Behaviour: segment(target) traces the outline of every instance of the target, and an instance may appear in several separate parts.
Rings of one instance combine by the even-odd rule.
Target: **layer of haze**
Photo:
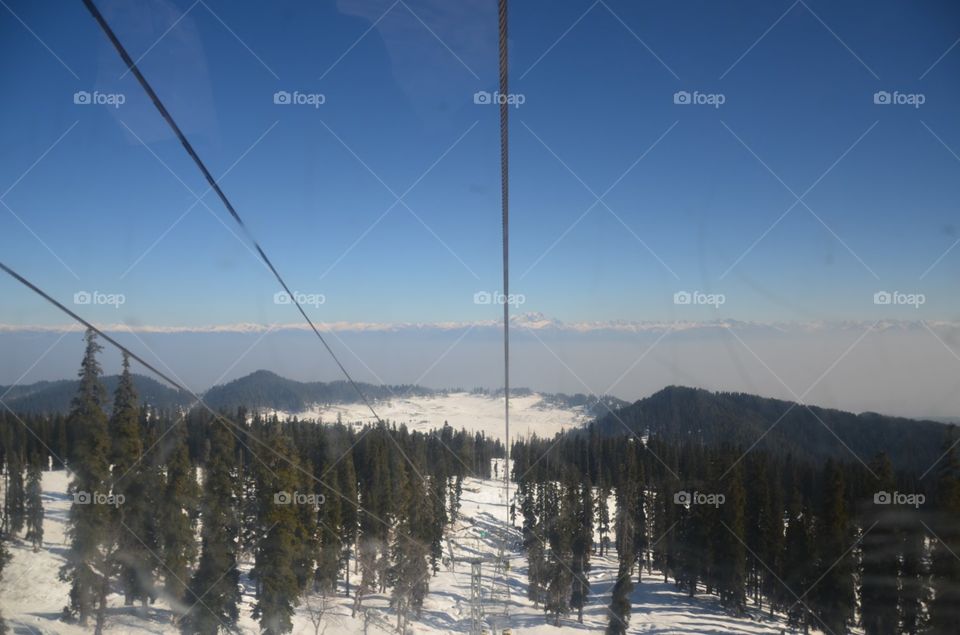
[[[610,394],[632,401],[674,384],[752,393],[858,412],[871,411],[914,417],[954,417],[960,414],[960,328],[913,323],[885,324],[858,323],[845,325],[781,328],[737,324],[734,328],[705,327],[684,331],[632,333],[599,332],[577,333],[562,329],[516,330],[512,343],[512,384],[550,392]],[[426,328],[386,332],[340,332],[328,334],[329,341],[357,380],[378,383],[415,383],[438,388],[496,388],[502,385],[502,341],[496,329],[482,327],[453,330]],[[280,330],[266,333],[115,333],[116,338],[197,392],[263,368],[301,381],[328,381],[342,378],[314,335],[298,330]],[[0,385],[75,376],[83,349],[80,332],[9,332],[0,335]],[[120,356],[108,348],[102,356],[106,373],[117,372]],[[136,372],[150,373],[134,364]]]

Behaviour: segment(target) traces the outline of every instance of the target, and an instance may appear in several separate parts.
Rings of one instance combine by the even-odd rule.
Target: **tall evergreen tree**
[[[543,540],[540,535],[541,528],[537,511],[538,505],[535,489],[528,481],[522,481],[518,486],[517,494],[523,519],[522,530],[522,543],[528,558],[528,579],[527,592],[528,598],[538,607],[544,600],[544,589],[543,584],[545,564],[544,559],[545,548]]]
[[[929,608],[929,632],[936,635],[955,633],[960,623],[960,559],[956,558],[960,550],[960,465],[952,437],[949,433],[945,442],[946,451],[937,468],[934,530],[936,534],[932,557],[932,576],[933,598]]]
[[[907,635],[917,635],[925,627],[925,613],[924,608],[929,602],[927,581],[929,577],[926,563],[928,559],[923,527],[913,523],[908,523],[901,533],[901,544],[902,560],[900,576],[901,589],[898,604],[901,632]]]
[[[819,582],[814,590],[814,609],[821,624],[830,631],[836,633],[845,633],[853,620],[855,604],[853,566],[851,552],[854,542],[848,520],[843,472],[837,464],[830,461],[824,471],[824,487],[821,514],[816,532],[819,555],[818,564]]]
[[[234,438],[224,421],[211,422],[210,443],[210,455],[204,472],[201,511],[201,553],[198,566],[191,580],[184,602],[190,608],[181,621],[181,630],[188,635],[216,635],[220,628],[231,629],[235,627],[239,614],[240,593],[239,589],[238,546],[239,521],[235,497],[236,489],[232,467],[235,461]]]
[[[745,496],[742,479],[742,467],[738,463],[729,472],[726,483],[724,504],[719,509],[724,531],[714,533],[717,537],[715,559],[717,589],[722,605],[737,615],[741,615],[745,611],[746,555],[744,546],[745,526],[744,512],[745,506]]]
[[[355,553],[360,521],[360,510],[358,498],[358,483],[353,456],[350,452],[337,463],[337,483],[339,487],[340,496],[337,497],[341,503],[342,529],[342,543],[343,547],[341,557],[345,574],[345,595],[350,596],[350,573],[349,564],[351,553]],[[327,490],[326,496],[337,495]]]
[[[590,586],[587,575],[590,570],[590,559],[593,543],[593,495],[589,480],[585,473],[579,488],[571,487],[571,494],[577,497],[569,503],[575,506],[575,513],[573,518],[572,561],[573,587],[569,606],[577,611],[578,622],[583,624],[583,610],[589,596]]]
[[[185,599],[191,603],[187,593],[189,570],[197,555],[197,548],[195,536],[197,511],[200,493],[194,468],[190,460],[186,436],[183,426],[176,425],[164,438],[170,442],[171,448],[166,464],[160,510],[163,519],[160,536],[165,575],[164,590],[171,602],[178,603]]]
[[[427,537],[429,533],[429,507],[424,505],[423,498],[425,493],[420,477],[411,471],[403,470],[400,476],[402,497],[397,501],[400,511],[399,518],[391,549],[391,565],[388,576],[393,588],[391,603],[397,611],[397,632],[407,632],[406,624],[413,614],[419,615],[424,598],[427,592],[430,569],[428,564],[429,544]]]
[[[615,530],[615,534],[618,559],[618,574],[613,588],[611,603],[609,610],[611,615],[606,630],[607,635],[625,635],[629,623],[631,606],[630,597],[634,586],[632,579],[632,568],[636,558],[633,551],[634,537],[633,519],[630,512],[629,492],[617,488],[617,508]]]
[[[554,625],[559,626],[561,617],[567,614],[570,609],[569,602],[573,577],[570,567],[572,536],[576,519],[574,505],[570,504],[571,497],[565,493],[561,496],[560,488],[555,482],[547,483],[546,494],[546,542],[549,548],[546,560],[546,598],[544,609],[548,616],[552,617]],[[563,486],[565,492],[570,487]]]
[[[73,476],[68,490],[74,499],[70,512],[67,531],[70,541],[65,563],[61,570],[61,579],[70,583],[70,603],[66,610],[69,615],[77,617],[82,625],[86,626],[94,611],[105,604],[108,566],[107,556],[112,550],[110,507],[96,502],[97,498],[109,494],[110,468],[109,459],[110,445],[107,420],[104,410],[105,390],[101,382],[102,371],[96,355],[102,350],[92,329],[85,333],[86,347],[80,370],[78,391],[72,402],[69,419],[69,427],[75,440],[69,466]]]
[[[143,445],[141,441],[138,398],[130,371],[128,354],[124,354],[122,371],[115,391],[112,414],[109,420],[109,431],[112,444],[111,452],[113,492],[123,503],[113,509],[114,532],[117,537],[117,561],[115,565],[119,572],[121,587],[127,606],[139,600],[145,605],[152,590],[155,565],[151,551],[156,552],[157,547],[151,531],[152,517],[155,512],[149,502],[145,479],[149,466],[143,460]]]
[[[6,467],[5,474],[3,528],[4,532],[10,534],[17,534],[22,531],[26,518],[26,511],[25,506],[26,498],[23,474],[24,468],[19,447],[9,447],[6,453]]]
[[[865,533],[862,541],[861,572],[861,597],[860,608],[862,624],[866,635],[880,635],[896,632],[899,626],[898,604],[900,549],[896,525],[899,521],[899,514],[886,505],[873,505],[864,515]],[[873,491],[891,493],[895,488],[892,465],[886,455],[880,455],[872,462],[871,469],[876,476],[872,479]]]
[[[785,608],[789,625],[807,632],[812,619],[807,602],[797,600],[815,581],[814,563],[816,555],[812,534],[809,509],[805,506],[800,491],[794,491],[788,510],[788,518],[782,559],[783,567],[783,584],[777,590],[776,605]]]
[[[328,485],[328,489],[322,487],[316,493],[325,495],[325,502],[318,512],[319,516],[318,530],[320,542],[320,549],[315,576],[316,587],[326,592],[335,591],[343,563],[344,540],[343,535],[343,507],[346,503],[341,498],[341,487],[339,481],[339,471],[334,469],[319,477]],[[329,488],[330,494],[325,493]]]
[[[28,469],[28,475],[26,489],[26,532],[25,539],[31,543],[34,552],[38,552],[42,545],[44,532],[43,524],[44,518],[44,510],[42,498],[42,472],[38,461],[32,461]]]
[[[253,615],[259,621],[263,635],[278,635],[292,631],[292,616],[301,590],[296,573],[298,551],[297,536],[301,519],[301,506],[309,504],[311,515],[316,513],[314,500],[297,491],[300,479],[288,439],[274,425],[267,441],[272,450],[262,456],[263,465],[257,470],[260,499],[259,525],[267,530],[257,547],[255,566],[250,576],[258,583],[258,596]]]
[[[3,571],[11,556],[6,546],[6,540],[0,537],[0,581],[3,581]],[[0,614],[0,635],[5,635],[8,631],[7,624],[1,612]]]

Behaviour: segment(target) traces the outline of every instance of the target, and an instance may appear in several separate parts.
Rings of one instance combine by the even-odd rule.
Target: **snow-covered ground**
[[[9,545],[12,556],[0,584],[0,607],[14,633],[77,635],[92,632],[58,620],[67,601],[68,585],[57,578],[67,545],[64,530],[71,500],[66,495],[67,477],[63,471],[44,473],[43,496],[46,514],[43,550],[35,554],[23,541],[15,540]],[[526,599],[526,560],[516,544],[520,534],[513,530],[509,546],[510,566],[506,576],[511,593],[507,603],[491,589],[505,578],[495,572],[493,562],[483,563],[485,610],[489,629],[508,624],[513,633],[536,635],[602,632],[610,616],[606,608],[616,574],[616,554],[592,558],[590,601],[580,625],[573,616],[563,619],[559,628],[547,623],[542,613]],[[723,612],[715,598],[702,596],[691,600],[654,574],[635,587],[629,632],[678,635],[775,634],[789,631],[780,620],[771,620],[754,612],[756,620],[730,617]],[[456,557],[495,558],[500,536],[507,528],[502,482],[470,479],[464,481],[460,519],[452,529],[450,547]],[[421,616],[409,625],[412,632],[427,635],[470,632],[470,564],[461,562],[450,565],[447,551],[441,571],[430,579],[430,589]],[[143,617],[124,605],[120,596],[115,593],[110,599],[109,632],[174,635],[177,631],[171,621],[172,613],[164,600],[158,600]],[[352,599],[340,594],[333,600],[327,615],[326,635],[365,632],[363,614],[350,618]],[[363,601],[369,610],[368,633],[391,633],[397,615],[389,608],[389,595],[372,595]],[[260,631],[251,614],[253,599],[251,585],[244,583],[244,605],[239,627],[246,634]],[[293,633],[306,635],[315,633],[305,602],[297,608]],[[243,570],[248,571],[251,563],[244,562]],[[504,605],[510,612],[504,617]]]
[[[427,397],[399,397],[374,403],[374,407],[381,419],[405,424],[413,430],[426,431],[441,427],[447,422],[456,429],[464,428],[485,433],[490,438],[504,438],[504,398],[465,392],[457,392]],[[582,407],[564,408],[544,403],[541,395],[535,393],[524,397],[511,397],[510,404],[511,439],[535,433],[542,437],[551,437],[562,430],[584,425],[590,418]],[[299,412],[275,411],[281,418],[288,416],[333,422],[339,415],[344,423],[376,421],[365,404],[335,404],[315,407]]]

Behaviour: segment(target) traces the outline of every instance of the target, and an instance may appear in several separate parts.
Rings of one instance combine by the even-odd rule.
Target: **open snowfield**
[[[23,541],[15,540],[9,545],[12,556],[0,585],[0,607],[14,633],[78,635],[93,632],[58,620],[67,601],[68,585],[57,578],[66,547],[64,532],[70,501],[66,494],[67,474],[62,471],[44,473],[43,486],[46,515],[43,550],[35,554]],[[504,593],[495,596],[494,586],[503,590],[503,576],[496,573],[492,562],[483,564],[485,611],[489,625],[498,630],[507,623],[513,632],[533,635],[602,632],[610,615],[606,609],[616,574],[616,554],[592,560],[590,601],[581,626],[573,616],[563,620],[559,628],[547,623],[542,613],[526,599],[526,560],[518,549],[519,532],[513,530],[510,545],[509,602],[503,602]],[[636,587],[632,597],[633,608],[629,632],[668,635],[778,634],[788,632],[782,622],[761,616],[755,620],[726,616],[713,596],[690,599],[653,574]],[[502,482],[465,479],[460,518],[453,529],[451,544],[455,557],[495,557],[499,537],[507,528]],[[458,562],[451,568],[447,552],[439,573],[430,579],[430,591],[421,616],[410,624],[410,632],[430,635],[470,632],[470,564]],[[168,602],[159,599],[143,617],[130,607],[124,607],[122,597],[115,593],[110,599],[109,631],[117,633],[150,633],[170,635],[178,632],[171,621],[172,615]],[[365,632],[363,614],[350,618],[352,599],[340,594],[332,601],[327,616],[326,635]],[[369,610],[368,633],[390,633],[397,620],[386,595],[371,595],[363,603]],[[253,603],[252,587],[244,574],[244,603],[239,628],[244,633],[258,633],[258,624],[250,617]],[[293,632],[299,635],[314,634],[307,607],[302,602],[297,611]],[[248,572],[251,562],[243,562],[243,571]],[[509,608],[509,616],[504,616],[504,605]]]
[[[412,430],[426,431],[441,427],[447,422],[456,429],[464,428],[485,433],[490,438],[503,438],[504,398],[464,392],[457,392],[435,396],[406,398],[402,396],[386,401],[375,402],[374,407],[382,419],[405,424]],[[535,434],[541,437],[551,437],[558,432],[582,425],[591,419],[582,407],[562,408],[544,403],[541,395],[535,393],[528,396],[512,397],[510,401],[511,437]],[[374,416],[364,404],[336,404],[316,407],[297,413],[276,411],[281,418],[288,416],[332,422],[340,416],[343,422],[375,422]]]

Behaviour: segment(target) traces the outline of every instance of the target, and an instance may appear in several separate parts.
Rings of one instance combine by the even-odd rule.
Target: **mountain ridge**
[[[607,436],[621,435],[628,431],[639,436],[656,435],[675,440],[687,439],[707,444],[727,443],[747,450],[756,447],[797,457],[857,461],[869,464],[876,454],[885,452],[897,468],[926,470],[938,460],[949,424],[936,421],[889,416],[872,412],[856,413],[738,392],[715,392],[700,388],[669,386],[648,397],[599,418],[591,424],[598,433]]]

